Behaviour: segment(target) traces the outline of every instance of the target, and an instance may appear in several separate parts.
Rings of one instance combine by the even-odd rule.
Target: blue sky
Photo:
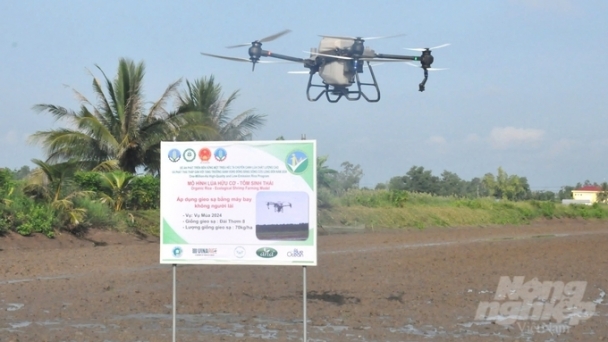
[[[283,135],[286,139],[299,139],[302,134],[318,141],[318,155],[329,155],[328,165],[336,169],[344,160],[361,166],[365,174],[361,185],[371,186],[407,172],[414,165],[432,170],[436,176],[446,169],[468,180],[503,167],[507,173],[527,177],[534,190],[555,190],[587,179],[599,182],[607,180],[608,124],[608,4],[605,0],[387,1],[234,1],[6,1],[0,3],[0,101],[2,105],[0,119],[0,166],[15,168],[30,164],[33,158],[45,159],[40,146],[26,144],[27,137],[34,132],[60,126],[47,114],[34,113],[32,106],[43,102],[76,109],[78,105],[70,86],[92,98],[90,70],[97,77],[96,63],[112,78],[120,57],[146,62],[145,93],[149,102],[157,99],[169,83],[181,78],[190,80],[213,75],[227,94],[237,90],[241,93],[233,109],[235,114],[251,108],[267,116],[268,122],[253,138],[268,141]],[[252,41],[289,28],[293,32],[263,46],[266,50],[301,57],[320,42],[318,35],[379,36],[405,33],[403,37],[365,42],[368,46],[381,53],[410,54],[402,48],[436,46],[447,42],[453,45],[434,51],[435,66],[450,69],[431,73],[426,92],[418,92],[422,71],[399,63],[387,63],[374,68],[383,95],[380,103],[352,102],[309,102],[305,95],[306,75],[287,74],[291,70],[305,70],[297,64],[258,65],[252,74],[250,65],[201,56],[202,52],[247,58],[247,48],[227,50],[223,47]]]

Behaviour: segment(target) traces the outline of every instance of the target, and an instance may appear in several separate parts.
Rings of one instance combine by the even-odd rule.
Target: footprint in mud
[[[403,304],[404,303],[403,298],[404,292],[397,292],[399,293],[394,293],[389,296],[390,297],[385,298],[390,301],[397,301]]]
[[[322,292],[310,291],[306,293],[308,299],[319,300],[339,305],[348,304],[356,304],[360,303],[360,299],[356,297],[350,296],[346,296],[341,294],[328,291]]]

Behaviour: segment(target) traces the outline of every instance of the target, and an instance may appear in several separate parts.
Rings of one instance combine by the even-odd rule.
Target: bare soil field
[[[608,341],[608,306],[604,291],[608,290],[608,222],[577,220],[549,220],[522,226],[504,226],[380,231],[319,236],[319,265],[307,268],[308,341]],[[92,231],[82,240],[65,233],[52,240],[41,236],[23,237],[12,234],[0,239],[0,341],[172,341],[172,267],[159,264],[159,245],[156,239],[103,231]],[[302,341],[302,268],[257,266],[178,266],[177,271],[177,341]],[[541,282],[586,283],[582,301],[595,304],[592,311],[571,325],[556,322],[553,318],[520,319],[511,324],[500,324],[494,316],[475,319],[480,302],[497,302],[502,305],[510,300],[495,300],[500,279],[505,276],[514,282],[515,276],[524,276],[526,284],[536,277]]]

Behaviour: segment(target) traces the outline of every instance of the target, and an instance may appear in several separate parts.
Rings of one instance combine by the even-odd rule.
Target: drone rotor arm
[[[298,63],[304,63],[305,59],[304,58],[294,57],[286,55],[275,53],[265,50],[261,50],[260,52],[260,56],[276,58],[276,59],[280,59],[286,61]]]
[[[413,61],[417,61],[421,58],[418,56],[401,55],[393,54],[388,54],[376,53],[372,59],[369,60],[375,60],[382,59],[382,61]]]
[[[313,55],[325,57],[339,59],[349,60],[353,60],[353,58],[352,57],[336,55],[332,54],[321,53],[317,52],[311,52],[311,55]],[[308,51],[303,51],[306,52]]]

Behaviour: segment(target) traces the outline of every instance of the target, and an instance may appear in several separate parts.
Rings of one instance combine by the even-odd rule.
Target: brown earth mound
[[[308,337],[310,341],[418,341],[422,340],[499,341],[591,341],[606,340],[608,332],[605,292],[608,288],[608,259],[605,254],[608,243],[608,223],[600,221],[550,220],[523,226],[512,226],[364,232],[360,234],[323,235],[319,237],[319,266],[307,268],[307,295]],[[158,239],[93,230],[82,239],[64,233],[53,240],[41,236],[23,237],[12,234],[0,239],[0,341],[171,341],[172,268],[167,265],[160,265]],[[177,341],[302,341],[302,267],[225,266],[179,266],[177,270]],[[493,302],[501,276],[525,276],[525,283],[536,277],[540,282],[586,282],[582,302],[595,304],[592,315],[580,318],[576,324],[558,323],[554,318],[535,320],[521,318],[509,325],[500,324],[501,317],[475,318],[480,302]]]

